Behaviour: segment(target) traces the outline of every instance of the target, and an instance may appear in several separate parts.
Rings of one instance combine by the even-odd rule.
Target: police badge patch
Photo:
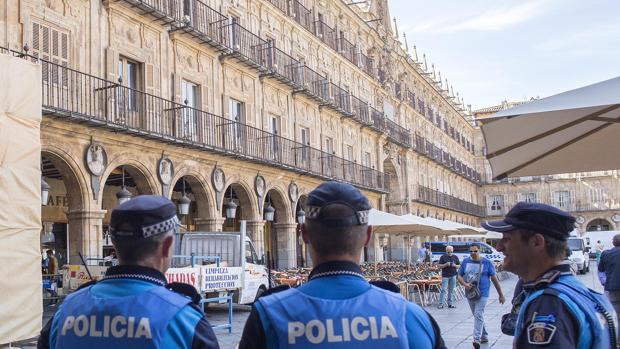
[[[556,331],[556,326],[548,322],[538,321],[540,322],[534,322],[529,325],[527,329],[528,340],[529,344],[538,345],[545,345],[550,343]]]

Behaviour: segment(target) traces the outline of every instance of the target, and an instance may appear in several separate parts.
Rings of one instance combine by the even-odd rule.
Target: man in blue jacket
[[[614,248],[604,251],[601,255],[598,267],[599,272],[604,272],[606,277],[604,287],[606,294],[613,306],[617,314],[620,314],[620,234],[613,236],[613,242]]]
[[[371,285],[366,281],[358,264],[363,249],[371,239],[371,228],[368,224],[370,205],[367,198],[357,189],[348,184],[336,182],[323,183],[309,194],[306,203],[306,221],[302,228],[303,241],[307,244],[315,266],[310,275],[308,282],[296,288],[272,290],[269,294],[258,299],[246,323],[239,347],[244,348],[398,348],[445,348],[436,323],[424,310],[395,293]]]
[[[110,267],[101,281],[89,284],[68,296],[58,311],[42,331],[37,348],[85,348],[89,349],[110,348],[219,348],[217,340],[203,312],[192,303],[192,298],[169,290],[164,273],[170,265],[174,236],[179,224],[176,214],[176,206],[169,200],[161,196],[143,195],[122,204],[112,211],[110,229],[112,240],[118,255],[120,265]],[[198,293],[187,294],[195,299]]]

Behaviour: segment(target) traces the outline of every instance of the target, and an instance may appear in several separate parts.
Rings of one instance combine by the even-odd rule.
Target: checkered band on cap
[[[322,209],[322,207],[314,206],[306,206],[306,218],[313,219],[314,219],[318,218]],[[369,210],[363,210],[361,211],[355,211],[359,226],[360,225],[367,224],[369,221]]]
[[[321,209],[321,207],[315,206],[306,206],[306,210],[305,215],[306,213],[306,218],[315,219],[319,216]]]
[[[173,217],[167,220],[142,228],[143,237],[148,238],[152,236],[164,233],[171,230],[180,225],[180,223],[177,216],[173,216]]]
[[[356,212],[360,224],[367,224],[369,221],[369,210],[365,210],[363,211],[358,211]]]

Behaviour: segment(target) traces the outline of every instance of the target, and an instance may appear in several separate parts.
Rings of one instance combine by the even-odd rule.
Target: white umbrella
[[[406,214],[399,217],[412,221],[421,225],[425,225],[430,228],[428,228],[422,232],[428,233],[437,234],[449,234],[454,233],[459,231],[447,221],[440,220],[429,217],[421,217],[411,214]]]
[[[439,229],[437,228],[421,222],[417,223],[403,218],[402,217],[375,209],[371,209],[369,215],[369,225],[373,226],[373,231],[377,233],[417,233],[433,231],[439,231]]]
[[[617,153],[620,148],[620,76],[612,79],[531,102],[500,112],[489,118],[481,119],[483,134],[486,142],[487,154],[495,178],[538,175],[620,169],[620,157]]]

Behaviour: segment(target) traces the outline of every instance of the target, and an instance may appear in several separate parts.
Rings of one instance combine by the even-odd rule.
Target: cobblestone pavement
[[[456,309],[437,309],[434,305],[425,308],[435,319],[442,330],[442,336],[448,348],[455,349],[472,348],[472,340],[471,333],[473,329],[473,317],[465,299],[455,303]],[[499,304],[497,294],[492,286],[490,299],[485,312],[485,322],[489,337],[489,343],[482,345],[482,348],[495,348],[500,349],[512,347],[512,337],[502,334],[499,326],[502,315],[510,310],[509,302],[512,296],[517,277],[513,275],[500,283],[508,301],[503,305]],[[228,330],[215,330],[221,349],[232,349],[236,347],[240,339],[246,319],[249,315],[251,307],[247,306],[234,306],[232,333],[228,334]],[[227,307],[222,305],[211,305],[207,311],[207,316],[211,325],[225,324],[228,319]],[[578,276],[587,286],[599,291],[603,291],[595,272],[596,268],[595,262],[591,260],[590,273]],[[36,342],[31,340],[20,343],[14,343],[12,348],[36,348]],[[43,323],[45,324],[57,308],[49,308],[45,310]]]

